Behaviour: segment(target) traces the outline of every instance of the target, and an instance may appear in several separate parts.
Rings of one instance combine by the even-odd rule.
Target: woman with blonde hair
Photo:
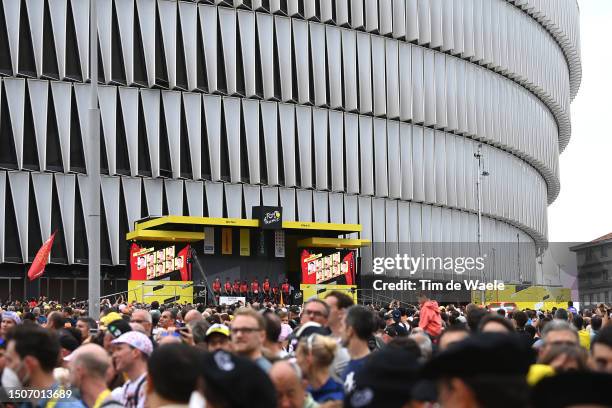
[[[344,399],[344,388],[342,384],[334,380],[330,374],[330,367],[334,359],[337,346],[336,341],[332,338],[315,333],[300,341],[296,353],[296,359],[308,384],[307,390],[312,396],[317,403]]]

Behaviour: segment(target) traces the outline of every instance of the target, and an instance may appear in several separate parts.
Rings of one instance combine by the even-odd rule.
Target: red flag
[[[55,231],[49,238],[41,247],[37,253],[28,271],[28,278],[32,281],[40,277],[44,272],[51,250],[55,236],[57,231]]]

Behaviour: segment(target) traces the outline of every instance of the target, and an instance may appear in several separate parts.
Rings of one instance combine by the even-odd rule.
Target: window
[[[608,256],[607,253],[607,247],[606,245],[602,245],[600,248],[601,252],[601,257],[604,258],[602,257],[606,257]]]

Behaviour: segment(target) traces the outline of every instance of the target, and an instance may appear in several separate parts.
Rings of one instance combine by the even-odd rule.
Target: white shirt
[[[134,381],[128,380],[123,386],[115,388],[112,392],[112,398],[117,401],[121,402],[126,408],[145,408],[146,388],[146,381],[147,373],[145,372]]]

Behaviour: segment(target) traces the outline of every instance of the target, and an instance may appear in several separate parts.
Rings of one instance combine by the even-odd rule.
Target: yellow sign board
[[[145,303],[149,304],[154,301],[158,301],[160,304],[175,303],[193,303],[194,294],[193,293],[193,281],[172,281],[128,280],[128,301],[131,302]]]
[[[250,256],[250,230],[246,229],[240,229],[239,233],[240,241],[240,256]]]
[[[534,286],[512,285],[506,284],[504,290],[491,290],[485,291],[485,304],[498,303],[504,302],[507,303],[515,303],[517,308],[521,310],[528,308],[534,310],[550,310],[554,307],[561,308],[568,308],[568,302],[572,300],[571,295],[571,289],[562,287],[540,286]],[[472,302],[479,304],[481,297],[481,291],[472,291]]]
[[[306,301],[311,298],[315,298],[324,299],[329,292],[334,291],[339,291],[345,293],[353,298],[354,302],[357,303],[357,285],[349,285],[327,284],[300,284],[300,289],[303,293],[303,300]]]

